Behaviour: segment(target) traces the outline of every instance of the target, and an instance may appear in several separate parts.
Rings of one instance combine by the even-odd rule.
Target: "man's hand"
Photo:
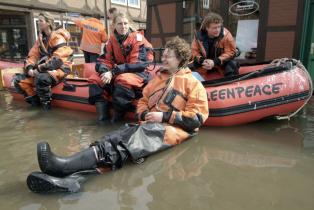
[[[111,72],[112,71],[108,71],[108,72],[103,73],[100,75],[101,79],[104,83],[105,84],[109,84],[110,83],[113,76]]]
[[[162,112],[150,112],[145,115],[145,120],[149,122],[162,122],[163,114]]]
[[[34,76],[38,75],[39,72],[37,70],[31,69],[28,71],[28,75],[31,77],[36,77]]]
[[[51,73],[49,74],[56,75],[58,74],[57,70],[53,70],[49,71]]]
[[[214,61],[210,59],[205,59],[202,65],[203,68],[207,70],[211,70],[214,66]]]

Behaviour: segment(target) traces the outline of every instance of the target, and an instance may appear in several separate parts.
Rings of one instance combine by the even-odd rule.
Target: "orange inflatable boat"
[[[207,79],[202,82],[207,91],[209,107],[209,117],[204,126],[229,126],[247,123],[270,117],[275,117],[278,119],[285,119],[291,117],[305,105],[312,95],[312,81],[307,71],[300,62],[290,59],[281,59],[265,65],[242,66],[240,69],[240,75],[223,79],[218,72],[210,72]],[[95,107],[88,104],[88,86],[87,79],[69,79],[53,88],[53,105],[55,106],[84,111],[95,112]],[[12,74],[5,74],[3,77],[6,86],[14,98],[23,98],[20,94],[16,93],[15,89],[11,86]],[[87,78],[94,70],[94,64],[84,64],[84,77]],[[150,65],[149,70],[154,74],[156,67]],[[134,116],[130,112],[129,117]]]

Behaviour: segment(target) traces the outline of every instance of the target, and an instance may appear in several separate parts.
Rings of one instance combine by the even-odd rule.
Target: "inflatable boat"
[[[20,68],[22,68],[24,64],[20,62],[12,62],[0,60],[0,89],[1,91],[4,87],[4,82],[2,78],[3,78],[2,74],[6,74],[6,72],[8,72],[7,74],[12,74],[17,73],[21,71]]]
[[[239,75],[226,78],[222,77],[218,72],[210,71],[204,81],[202,82],[207,91],[209,108],[209,117],[204,126],[228,126],[242,124],[256,121],[264,118],[275,117],[278,119],[287,119],[295,114],[304,107],[312,95],[313,90],[312,81],[307,71],[300,62],[292,59],[280,59],[269,64],[246,66],[240,67]],[[68,78],[63,82],[53,88],[53,106],[89,112],[95,112],[95,107],[88,104],[88,84],[87,79],[94,70],[94,64],[84,64],[83,78],[72,79]],[[3,75],[5,85],[15,99],[22,99],[21,95],[17,93],[11,83],[13,74],[7,73]],[[153,76],[158,66],[152,65],[148,69]],[[134,113],[128,113],[128,117],[133,117]]]

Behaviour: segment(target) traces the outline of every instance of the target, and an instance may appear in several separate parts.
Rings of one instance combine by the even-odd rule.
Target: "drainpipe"
[[[105,23],[105,27],[108,35],[109,37],[109,27],[107,17],[107,5],[106,0],[104,0],[104,13]]]
[[[305,58],[305,53],[306,45],[305,47],[306,41],[306,32],[308,29],[308,20],[309,14],[310,0],[304,0],[304,11],[303,16],[304,14],[303,21],[303,25],[301,41],[300,47],[300,51],[299,56],[300,54],[300,60],[304,63],[306,63]]]
[[[200,10],[200,0],[195,0],[195,27],[198,27],[194,29],[198,30],[199,29],[198,26],[199,28],[201,23]]]

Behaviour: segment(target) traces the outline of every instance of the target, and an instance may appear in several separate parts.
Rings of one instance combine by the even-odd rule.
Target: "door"
[[[309,0],[305,2],[304,23],[304,30],[302,34],[302,40],[300,56],[303,63],[309,72],[311,76],[312,80],[314,80],[314,0]]]
[[[306,63],[307,68],[311,75],[313,81],[314,77],[314,2],[312,2],[310,6],[309,21],[309,25],[308,29],[309,33],[307,33],[309,38],[308,39],[307,43],[305,44],[309,46],[308,51],[308,57]]]

